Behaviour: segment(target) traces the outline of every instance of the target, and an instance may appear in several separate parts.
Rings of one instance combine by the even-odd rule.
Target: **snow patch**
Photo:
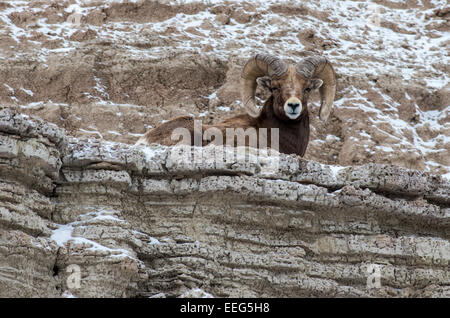
[[[23,91],[30,96],[34,96],[34,93],[30,90],[28,90],[22,87],[21,90]]]
[[[141,150],[144,154],[148,162],[153,161],[153,159],[160,155],[165,153],[165,149],[157,146],[158,147],[145,146],[140,148],[142,149]]]
[[[179,298],[214,298],[214,296],[206,292],[199,288],[195,288],[187,291],[179,296]]]

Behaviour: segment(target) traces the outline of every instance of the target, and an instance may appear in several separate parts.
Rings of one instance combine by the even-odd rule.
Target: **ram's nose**
[[[302,105],[301,101],[298,98],[294,97],[290,97],[285,103],[284,108],[286,116],[291,119],[295,119],[299,117],[301,112],[302,112]]]
[[[293,110],[292,111],[296,112],[294,111],[298,110],[296,109],[300,107],[300,103],[298,102],[290,102],[287,104],[288,106],[289,107]]]

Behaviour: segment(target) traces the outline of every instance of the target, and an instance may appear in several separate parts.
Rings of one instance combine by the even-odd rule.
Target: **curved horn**
[[[322,79],[323,83],[319,90],[321,98],[320,114],[319,116],[321,120],[326,121],[330,115],[335,96],[336,84],[335,73],[331,64],[326,57],[320,56],[312,56],[304,59],[296,65],[296,70],[298,73],[306,78],[317,78]]]
[[[249,59],[244,66],[241,76],[243,78],[242,99],[248,114],[253,117],[258,117],[261,111],[256,105],[255,98],[255,93],[257,85],[256,78],[265,76],[274,77],[278,77],[282,75],[287,71],[288,67],[282,60],[273,56],[264,54],[257,54],[257,55]]]

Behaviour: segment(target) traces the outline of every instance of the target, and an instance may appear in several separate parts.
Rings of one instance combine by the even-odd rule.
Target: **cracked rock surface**
[[[211,160],[215,148],[169,148],[160,146],[138,147],[116,142],[71,137],[55,125],[23,114],[13,108],[2,107],[0,111],[0,297],[249,297],[450,297],[449,261],[450,257],[450,182],[438,175],[394,166],[373,163],[350,167],[327,165],[286,155],[261,155],[251,162]],[[375,287],[369,284],[373,268],[379,269],[380,285]],[[203,156],[201,160],[183,160],[184,155]],[[79,286],[74,286],[74,275],[80,274]]]

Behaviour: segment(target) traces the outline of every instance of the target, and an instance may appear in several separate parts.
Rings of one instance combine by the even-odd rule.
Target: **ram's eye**
[[[305,87],[305,92],[310,92],[311,90],[310,86],[309,88],[308,86],[306,89]]]

